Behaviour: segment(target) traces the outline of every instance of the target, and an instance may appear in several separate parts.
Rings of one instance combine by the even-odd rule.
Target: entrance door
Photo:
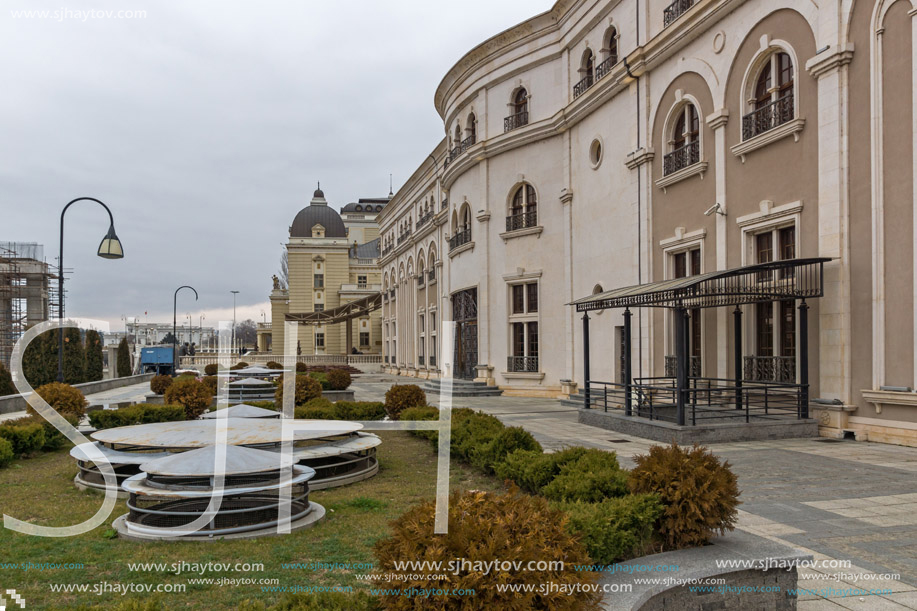
[[[474,379],[478,356],[477,309],[477,288],[472,288],[455,293],[452,297],[453,317],[456,324],[456,331],[454,357],[455,368],[454,377],[464,379]]]

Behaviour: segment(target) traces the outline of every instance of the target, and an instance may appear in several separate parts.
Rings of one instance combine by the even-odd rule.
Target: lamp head
[[[115,232],[113,224],[111,224],[107,234],[101,242],[97,253],[99,257],[110,259],[120,259],[124,257],[123,248],[121,243]]]

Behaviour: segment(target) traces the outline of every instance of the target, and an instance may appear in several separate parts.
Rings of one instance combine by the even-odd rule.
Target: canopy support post
[[[799,344],[800,352],[800,372],[799,381],[801,386],[800,393],[800,417],[806,420],[809,416],[809,382],[808,359],[808,313],[809,307],[804,298],[798,307],[799,312],[800,336]]]
[[[633,402],[632,358],[632,351],[631,347],[632,337],[631,325],[632,313],[628,307],[623,314],[624,319],[623,334],[623,372],[625,391],[625,416],[632,416]]]
[[[590,347],[589,324],[589,318],[588,313],[584,313],[583,320],[583,342],[584,358],[583,362],[584,382],[584,409],[591,409],[590,384]]]
[[[685,425],[685,391],[687,379],[686,338],[686,311],[682,306],[675,308],[675,340],[676,362],[676,375],[675,396],[677,416],[677,423],[680,427]]]
[[[737,305],[733,313],[734,317],[734,357],[735,379],[736,392],[735,401],[737,410],[743,410],[742,382],[743,376],[742,351],[742,309]]]

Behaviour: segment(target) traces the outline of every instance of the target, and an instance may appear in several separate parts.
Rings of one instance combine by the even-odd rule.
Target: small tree
[[[130,352],[126,338],[122,338],[119,344],[117,352],[117,371],[118,377],[126,377],[130,376],[132,372]]]
[[[87,382],[98,381],[103,378],[103,361],[102,342],[100,334],[95,330],[89,330],[86,334],[86,373],[85,377]]]
[[[85,382],[85,372],[86,368],[85,355],[80,330],[75,327],[68,327],[64,333],[64,358],[63,363],[64,381],[68,384],[79,384]]]
[[[48,340],[48,333],[43,333],[31,341],[26,348],[23,354],[23,372],[26,379],[33,389],[43,385],[53,380],[48,379],[45,365],[46,361],[46,343]]]
[[[12,381],[12,378],[10,373],[4,365],[0,362],[0,396],[4,396],[16,394],[16,389]]]

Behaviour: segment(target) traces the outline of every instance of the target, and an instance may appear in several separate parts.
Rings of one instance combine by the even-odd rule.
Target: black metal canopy
[[[367,315],[381,307],[382,303],[382,292],[339,306],[330,310],[305,313],[290,313],[285,315],[285,320],[314,326],[339,323]]]
[[[706,273],[693,276],[615,289],[579,299],[567,305],[575,305],[578,313],[615,308],[640,307],[688,308],[690,309],[738,305],[794,299],[818,298],[824,295],[823,276],[823,264],[832,260],[828,256],[777,261]]]

